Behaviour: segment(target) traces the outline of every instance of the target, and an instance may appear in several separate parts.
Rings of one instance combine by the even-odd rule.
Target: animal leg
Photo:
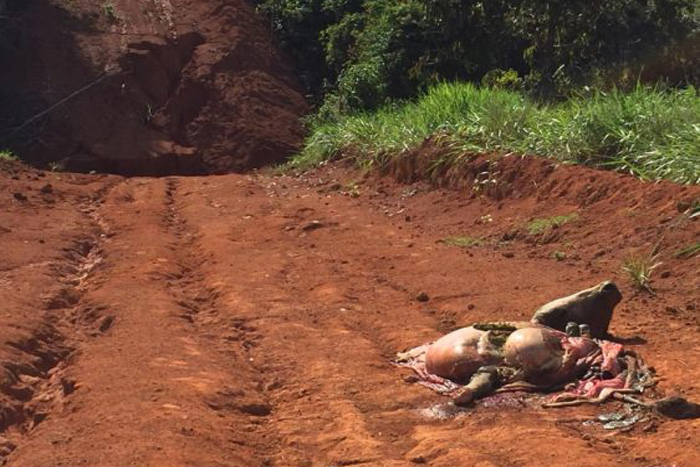
[[[460,406],[468,406],[475,400],[485,396],[493,391],[498,382],[498,376],[495,367],[482,367],[482,369],[473,376],[470,381],[457,395],[454,399],[454,404]]]

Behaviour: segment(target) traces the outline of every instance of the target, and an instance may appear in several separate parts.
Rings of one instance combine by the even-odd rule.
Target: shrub
[[[612,85],[633,87],[638,78],[652,82],[662,80],[677,85],[698,84],[697,57],[699,52],[697,2],[693,0],[611,0],[606,2],[535,0],[494,0],[486,2],[468,2],[459,0],[257,0],[260,9],[270,17],[272,27],[299,64],[303,81],[314,95],[338,94],[341,102],[351,110],[375,108],[388,99],[413,97],[441,80],[465,80],[507,87],[525,87],[539,95],[568,95],[571,90],[589,83],[608,88]],[[369,80],[362,79],[362,71],[370,71]]]

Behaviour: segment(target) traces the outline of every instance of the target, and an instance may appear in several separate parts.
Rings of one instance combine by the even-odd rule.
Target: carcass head
[[[616,285],[610,281],[605,281],[593,287],[578,292],[569,296],[555,300],[544,305],[536,311],[531,321],[532,323],[545,325],[558,330],[564,331],[568,323],[586,324],[590,326],[592,337],[603,338],[607,336],[614,309],[623,297]]]

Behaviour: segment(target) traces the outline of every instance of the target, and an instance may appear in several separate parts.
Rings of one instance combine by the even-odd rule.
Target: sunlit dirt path
[[[638,198],[626,198],[624,189],[587,205],[570,198],[497,200],[361,176],[349,170],[333,167],[301,178],[256,175],[161,179],[46,175],[20,170],[16,179],[3,175],[2,245],[3,357],[5,362],[3,444],[8,466],[376,466],[697,465],[699,421],[647,420],[628,432],[611,432],[583,422],[619,406],[548,410],[531,405],[474,408],[447,419],[430,418],[430,409],[448,400],[404,379],[410,374],[389,364],[396,352],[430,340],[458,326],[485,319],[528,319],[543,302],[610,278],[619,282],[626,298],[614,316],[612,332],[633,340],[662,377],[662,391],[700,398],[698,359],[698,258],[670,261],[658,272],[657,297],[634,291],[619,269],[626,248],[647,248],[679,212],[675,201],[698,195],[695,189],[679,189],[664,198],[657,187],[639,184]],[[549,239],[517,234],[506,243],[497,240],[530,219],[577,211],[581,219]],[[663,234],[669,252],[698,236],[697,218]],[[440,242],[452,234],[484,239],[475,246],[463,249]],[[430,295],[427,303],[415,300],[419,291]],[[551,256],[558,250],[567,251],[566,261]],[[635,217],[624,215],[637,205]]]

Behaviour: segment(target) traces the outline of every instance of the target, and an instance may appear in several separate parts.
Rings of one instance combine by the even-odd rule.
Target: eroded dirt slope
[[[696,187],[641,183],[629,178],[575,167],[543,168],[538,162],[517,159],[508,170],[520,172],[523,187],[538,185],[497,199],[467,191],[437,191],[423,184],[403,185],[333,166],[301,178],[242,175],[160,179],[44,174],[9,165],[0,176],[0,281],[2,285],[3,453],[9,466],[204,466],[477,465],[484,466],[589,465],[693,466],[697,458],[700,422],[647,419],[628,432],[611,432],[586,424],[600,409],[589,407],[553,411],[526,405],[476,408],[442,421],[425,415],[445,399],[404,379],[408,373],[388,363],[395,353],[476,320],[525,319],[543,302],[610,278],[618,282],[625,297],[614,318],[611,331],[641,352],[662,378],[657,392],[700,399],[698,355],[699,258],[677,259],[673,253],[698,239],[698,222],[679,215],[700,193]],[[663,235],[661,265],[654,273],[655,296],[635,290],[620,269],[627,254],[648,251]],[[541,234],[527,231],[531,220],[576,212],[579,218]],[[451,235],[481,239],[476,246],[460,248],[441,242]],[[431,297],[426,304],[414,300],[422,290]]]
[[[306,104],[288,60],[278,50],[265,22],[245,0],[120,0],[97,2],[90,0],[9,0],[6,4],[0,37],[0,147],[13,149],[26,159],[41,164],[53,163],[72,170],[110,172],[125,174],[185,174],[239,171],[283,160],[297,150],[304,134],[299,118],[306,113]]]

